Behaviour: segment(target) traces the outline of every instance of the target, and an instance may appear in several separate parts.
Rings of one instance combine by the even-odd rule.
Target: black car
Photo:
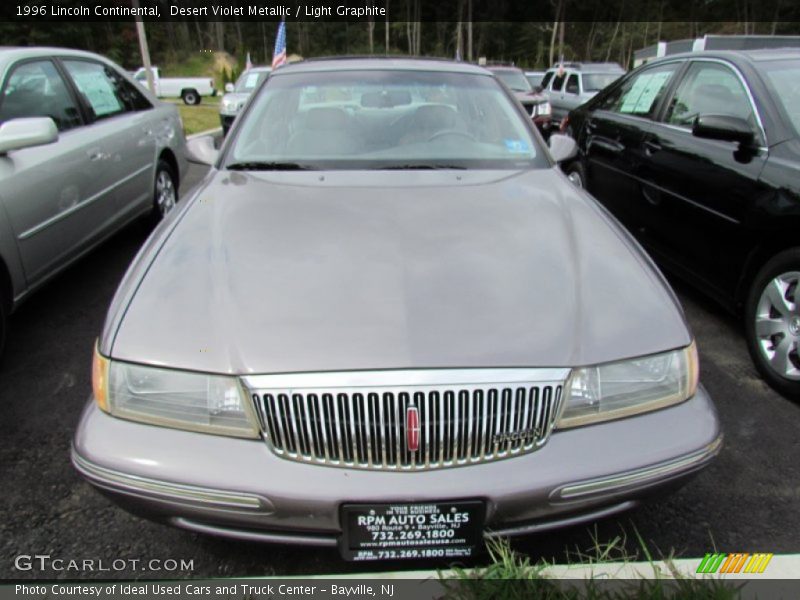
[[[567,125],[579,144],[579,157],[565,169],[575,184],[586,187],[631,231],[661,265],[714,297],[729,309],[743,315],[749,351],[760,372],[772,386],[790,397],[800,398],[800,290],[800,50],[783,50],[691,53],[667,57],[636,69],[569,114]]]

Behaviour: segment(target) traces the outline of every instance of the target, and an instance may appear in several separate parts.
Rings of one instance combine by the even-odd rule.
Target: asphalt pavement
[[[126,229],[32,296],[11,318],[6,350],[0,372],[0,578],[162,578],[312,574],[447,566],[443,563],[384,563],[367,566],[342,562],[335,550],[243,543],[199,535],[142,520],[122,511],[80,479],[69,463],[69,445],[80,413],[90,393],[90,353],[117,285],[150,228],[139,222]],[[655,556],[701,556],[708,551],[800,553],[800,460],[800,406],[778,395],[761,381],[749,359],[739,323],[705,298],[674,282],[699,345],[702,381],[717,404],[725,435],[725,446],[715,462],[681,490],[621,516],[597,523],[518,539],[513,546],[532,557],[560,561],[619,537],[629,554],[643,555],[638,537]],[[193,165],[183,188],[187,189],[201,178],[205,169]],[[92,561],[91,569],[73,570],[69,561]],[[468,564],[486,563],[485,555]],[[180,562],[192,561],[189,568],[181,568]],[[47,555],[49,559],[26,558]]]

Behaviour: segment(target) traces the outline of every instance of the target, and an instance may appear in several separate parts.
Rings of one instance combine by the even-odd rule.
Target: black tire
[[[793,248],[777,254],[762,267],[751,284],[745,304],[745,332],[748,350],[757,369],[768,384],[785,396],[794,400],[800,400],[800,248]]]
[[[201,97],[197,91],[193,89],[183,90],[181,97],[183,101],[186,105],[198,105],[201,101]]]
[[[223,123],[222,125],[223,137],[227,136],[227,135],[230,130],[230,125],[227,125]]]
[[[579,158],[570,163],[565,169],[566,175],[575,186],[581,189],[587,189],[588,181],[585,167]]]
[[[153,187],[153,205],[152,216],[155,221],[159,221],[174,208],[178,201],[178,184],[177,177],[170,163],[163,159],[159,159],[156,170]]]

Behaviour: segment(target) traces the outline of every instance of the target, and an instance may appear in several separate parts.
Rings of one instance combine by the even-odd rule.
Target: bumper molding
[[[184,505],[191,504],[220,510],[254,512],[267,515],[274,513],[274,507],[267,499],[254,495],[171,483],[125,474],[95,465],[81,457],[73,446],[71,454],[72,463],[76,470],[95,486],[110,491],[133,496],[142,497]]]

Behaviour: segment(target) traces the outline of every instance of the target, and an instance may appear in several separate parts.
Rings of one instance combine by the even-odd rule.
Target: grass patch
[[[210,103],[207,98],[203,98],[203,103],[196,106],[188,106],[179,101],[177,104],[181,118],[183,122],[185,132],[187,136],[196,133],[220,127],[221,126],[219,112],[218,102]]]
[[[466,569],[455,567],[449,573],[439,572],[439,579],[446,589],[445,597],[460,600],[493,600],[498,597],[507,600],[526,600],[533,598],[540,600],[619,600],[632,598],[652,600],[683,599],[728,600],[739,598],[739,587],[734,583],[706,577],[702,578],[684,575],[672,565],[673,556],[662,559],[668,573],[664,573],[661,564],[657,564],[637,531],[638,543],[651,572],[636,579],[617,580],[602,576],[578,580],[551,579],[546,573],[553,565],[544,560],[532,563],[530,557],[517,553],[506,539],[494,539],[487,542],[491,563],[485,567]],[[611,563],[632,563],[639,557],[626,554],[624,536],[618,537],[608,543],[599,543],[595,533],[592,549],[569,553],[568,564],[574,566],[601,565]]]

